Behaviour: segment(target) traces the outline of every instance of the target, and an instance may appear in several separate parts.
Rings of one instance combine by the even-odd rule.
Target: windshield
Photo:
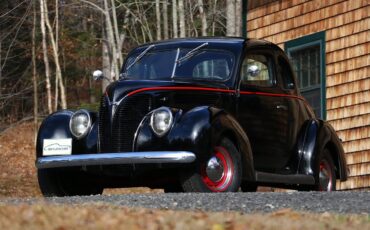
[[[146,52],[144,56],[137,58],[142,52],[135,53],[128,58],[123,72],[124,72],[123,76],[125,79],[146,80],[163,80],[178,79],[200,80],[223,81],[227,80],[230,76],[234,63],[234,56],[231,52],[224,50],[219,50],[202,48],[194,51],[190,49],[156,50],[152,49]],[[191,55],[188,54],[192,51]]]

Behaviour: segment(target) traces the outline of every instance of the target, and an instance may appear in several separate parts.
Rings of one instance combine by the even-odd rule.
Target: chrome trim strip
[[[38,169],[53,168],[64,167],[81,166],[104,165],[129,164],[136,164],[159,163],[190,163],[195,161],[196,157],[194,153],[186,151],[155,151],[151,152],[137,152],[115,153],[82,154],[78,155],[55,156],[39,157],[36,161],[36,166]]]
[[[135,151],[136,147],[137,136],[139,131],[140,131],[143,125],[143,124],[147,119],[149,114],[153,112],[154,111],[150,111],[149,113],[145,115],[139,124],[135,132],[132,145],[132,151]]]

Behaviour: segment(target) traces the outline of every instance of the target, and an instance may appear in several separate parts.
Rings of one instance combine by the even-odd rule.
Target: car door
[[[254,160],[256,170],[268,172],[275,172],[280,170],[286,165],[287,159],[287,139],[289,132],[289,106],[288,102],[284,96],[283,90],[279,87],[276,68],[274,53],[268,50],[255,49],[247,50],[242,63],[240,74],[240,91],[238,101],[238,120],[250,139]]]

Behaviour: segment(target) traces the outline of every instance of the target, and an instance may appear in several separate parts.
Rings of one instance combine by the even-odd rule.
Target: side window
[[[242,64],[241,75],[241,84],[244,85],[253,85],[266,87],[274,85],[273,84],[272,63],[272,59],[268,56],[260,54],[249,54],[251,55],[247,55]]]
[[[283,87],[286,89],[294,89],[295,87],[294,83],[294,79],[292,71],[289,64],[286,59],[281,56],[279,56],[278,61],[280,74],[283,82]]]
[[[228,77],[230,73],[228,62],[224,59],[213,59],[211,60],[206,60],[201,62],[197,64],[193,70],[192,74],[193,78],[209,79],[226,80]]]

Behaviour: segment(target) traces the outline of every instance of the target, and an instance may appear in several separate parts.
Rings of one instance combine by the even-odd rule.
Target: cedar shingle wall
[[[337,184],[337,189],[370,188],[370,57],[369,53],[370,45],[370,0],[277,0],[273,2],[269,1],[259,7],[248,10],[247,23],[248,37],[265,39],[277,44],[283,48],[285,42],[300,37],[322,31],[326,31],[326,55],[327,119],[334,127],[342,140],[350,170],[350,176],[347,182]]]

